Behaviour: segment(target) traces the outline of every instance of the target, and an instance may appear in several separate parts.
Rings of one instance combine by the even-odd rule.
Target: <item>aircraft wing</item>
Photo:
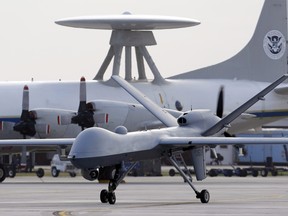
[[[187,148],[195,146],[213,146],[223,144],[228,145],[259,144],[288,144],[288,138],[285,137],[281,138],[266,138],[268,137],[262,138],[234,137],[228,137],[230,138],[224,137],[167,137],[160,139],[160,140],[159,144],[165,146],[170,149],[176,148]]]
[[[49,147],[64,146],[68,146],[72,145],[75,139],[76,138],[65,138],[61,139],[18,139],[0,140],[0,147],[9,146],[30,146]]]
[[[161,108],[156,104],[152,101],[145,95],[135,88],[122,78],[116,75],[113,75],[112,78],[115,81],[132,96],[149,111],[166,126],[169,127],[178,126],[177,119],[169,113],[163,108]]]

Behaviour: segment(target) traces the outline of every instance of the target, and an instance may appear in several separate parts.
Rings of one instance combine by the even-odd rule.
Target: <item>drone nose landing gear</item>
[[[169,161],[170,161],[180,174],[183,178],[190,186],[194,191],[196,194],[196,198],[200,199],[202,203],[208,203],[210,199],[210,195],[208,191],[206,190],[205,189],[200,192],[196,189],[192,183],[192,179],[190,174],[188,171],[189,175],[186,175],[185,173],[180,167],[176,160],[174,155],[167,157]],[[183,161],[182,161],[185,165],[184,165],[187,170],[188,170],[187,167],[182,157],[181,157]]]
[[[132,163],[127,170],[125,167],[123,162],[122,164],[116,166],[116,171],[114,175],[113,179],[111,179],[108,185],[108,190],[104,189],[101,191],[100,195],[100,199],[102,203],[104,203],[115,204],[116,200],[116,197],[115,192],[114,192],[120,183],[124,178],[134,167],[137,163],[137,162]]]

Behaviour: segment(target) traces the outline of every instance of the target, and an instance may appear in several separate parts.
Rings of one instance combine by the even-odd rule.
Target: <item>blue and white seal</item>
[[[277,60],[281,58],[284,54],[286,50],[286,41],[284,36],[280,31],[276,30],[270,30],[265,36],[263,42],[263,47],[265,52],[268,57],[274,60]]]

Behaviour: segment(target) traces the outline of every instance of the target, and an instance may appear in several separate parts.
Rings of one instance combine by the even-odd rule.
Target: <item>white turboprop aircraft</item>
[[[197,191],[193,184],[191,179],[182,170],[175,159],[175,155],[189,150],[192,154],[193,164],[197,180],[202,180],[206,178],[206,172],[204,152],[205,152],[205,146],[213,147],[220,144],[234,145],[251,144],[287,144],[288,138],[248,138],[220,137],[225,131],[227,126],[241,114],[258,101],[282,82],[287,79],[288,75],[282,77],[267,87],[231,113],[222,119],[218,117],[209,110],[194,110],[186,112],[178,118],[173,117],[164,109],[160,107],[123,79],[115,75],[112,78],[166,126],[167,128],[128,133],[127,128],[120,126],[116,128],[115,133],[99,127],[92,127],[83,131],[74,139],[60,139],[4,140],[0,140],[0,146],[14,145],[19,146],[25,145],[32,146],[43,145],[45,146],[72,145],[71,150],[68,157],[75,166],[97,178],[99,168],[107,166],[115,166],[115,172],[109,183],[108,190],[105,189],[100,192],[100,199],[102,203],[106,203],[115,204],[116,200],[115,190],[119,184],[135,165],[138,161],[166,157],[175,167],[186,181],[196,193],[196,198],[200,199],[202,203],[209,203],[210,195],[207,190]],[[131,164],[126,170],[124,162],[131,162]]]
[[[143,129],[155,125],[155,122],[146,116],[142,118],[143,112],[139,115],[137,111],[142,111],[140,106],[111,80],[103,81],[105,71],[114,56],[113,75],[118,75],[120,71],[121,50],[125,47],[125,79],[144,93],[161,107],[182,111],[201,108],[205,108],[215,111],[219,93],[222,86],[225,91],[225,112],[229,113],[246,100],[251,93],[256,93],[262,89],[268,84],[287,72],[287,61],[286,40],[287,36],[286,7],[286,0],[277,0],[277,5],[270,1],[265,1],[254,35],[249,43],[239,54],[224,62],[214,66],[209,69],[211,76],[216,76],[217,79],[177,79],[187,74],[177,76],[176,79],[163,79],[147,50],[146,46],[156,44],[152,32],[146,30],[176,28],[198,25],[200,23],[195,20],[171,17],[147,16],[141,16],[125,14],[117,16],[80,17],[60,20],[55,23],[62,25],[83,28],[108,29],[113,30],[110,42],[111,46],[104,62],[94,80],[86,81],[87,91],[88,108],[94,115],[94,125],[99,126],[112,130],[119,125],[125,125],[129,131]],[[29,109],[31,116],[25,115],[35,124],[35,131],[31,135],[42,138],[75,137],[85,125],[76,126],[71,122],[80,123],[78,118],[70,119],[77,114],[79,82],[72,82],[58,81],[56,82],[38,82],[24,83],[4,82],[0,83],[0,99],[5,102],[0,109],[0,117],[1,125],[0,138],[5,139],[18,137],[22,138],[26,131],[19,129],[15,133],[12,122],[19,123],[21,114],[21,95],[25,84],[30,88],[30,103],[26,98],[24,107]],[[287,94],[288,90],[287,85],[282,85],[269,95],[266,100],[248,110],[238,122],[237,127],[231,127],[231,133],[258,127],[262,125],[288,116],[287,102],[288,98]],[[135,47],[139,75],[138,80],[132,79],[131,64],[131,47]],[[147,80],[144,65],[144,57],[147,62],[154,76],[154,81]],[[79,111],[83,110],[87,111],[84,104],[80,102]],[[252,81],[252,80],[261,80],[266,82]],[[92,126],[90,121],[86,127]],[[197,71],[188,75],[194,74],[198,75]],[[224,79],[227,73],[228,79]]]
[[[159,105],[169,109],[183,111],[192,109],[205,108],[215,111],[220,89],[225,88],[225,116],[248,99],[249,95],[257,93],[273,80],[287,72],[287,61],[286,40],[287,36],[286,5],[286,0],[277,0],[277,4],[271,1],[265,1],[254,35],[246,47],[238,54],[231,59],[216,66],[213,74],[231,73],[233,80],[224,78],[211,80],[203,79],[163,79],[147,50],[146,46],[156,44],[153,34],[150,30],[176,28],[192,26],[199,24],[196,20],[171,17],[147,16],[141,16],[126,14],[115,16],[82,17],[60,20],[55,23],[62,25],[83,28],[105,29],[112,30],[109,52],[98,73],[94,79],[85,83],[87,87],[87,107],[85,100],[81,102],[77,113],[79,82],[46,82],[16,83],[4,82],[0,83],[0,99],[5,102],[0,109],[0,117],[1,123],[0,139],[20,138],[33,136],[37,138],[61,138],[76,137],[82,129],[89,127],[93,125],[112,130],[117,126],[123,125],[130,131],[137,130],[159,126],[159,120],[149,113],[123,90],[112,80],[103,81],[104,74],[110,62],[114,56],[113,75],[120,74],[121,51],[125,46],[125,79]],[[288,117],[287,106],[287,85],[283,84],[267,95],[266,100],[261,101],[241,115],[229,129],[229,134],[253,128],[257,128],[264,124]],[[131,69],[131,47],[135,47],[138,70],[138,80],[133,79]],[[21,115],[21,98],[22,90],[26,83],[30,91],[30,102],[27,96],[23,97],[23,110]],[[151,81],[147,80],[144,64],[145,59],[155,78]],[[0,152],[13,151],[13,147],[2,149]],[[28,88],[24,87],[24,95],[28,95]],[[174,116],[181,115],[174,111]],[[257,81],[246,81],[251,78]]]

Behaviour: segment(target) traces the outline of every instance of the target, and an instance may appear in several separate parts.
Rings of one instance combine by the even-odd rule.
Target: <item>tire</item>
[[[0,183],[3,182],[6,178],[6,173],[3,165],[1,163],[0,166]]]
[[[246,169],[242,169],[241,173],[241,177],[247,177],[248,174]]]
[[[263,169],[262,171],[261,169],[261,176],[263,177],[267,177],[268,173],[268,170],[267,169]]]
[[[169,176],[173,177],[173,175],[174,177],[176,173],[174,169],[170,169],[169,172]]]
[[[113,205],[114,204],[116,203],[116,196],[114,192],[110,192],[109,194],[108,192],[108,200],[109,204]]]
[[[218,170],[216,169],[213,169],[209,170],[208,174],[210,177],[214,177],[218,176]]]
[[[58,177],[60,172],[60,171],[55,168],[57,167],[52,167],[51,170],[51,175],[54,177]]]
[[[71,172],[69,173],[70,177],[76,177],[76,173],[75,172]]]
[[[8,172],[8,176],[11,178],[14,178],[16,175],[16,171],[14,169],[10,169]]]
[[[41,168],[39,168],[36,173],[37,177],[42,178],[45,174],[44,170]]]
[[[100,196],[100,201],[103,203],[107,203],[108,201],[108,191],[104,189],[104,190],[101,191]]]
[[[202,203],[208,203],[210,199],[210,195],[208,191],[206,190],[202,190],[200,194],[200,199]]]
[[[258,177],[259,173],[257,170],[252,170],[252,176],[254,177]]]

